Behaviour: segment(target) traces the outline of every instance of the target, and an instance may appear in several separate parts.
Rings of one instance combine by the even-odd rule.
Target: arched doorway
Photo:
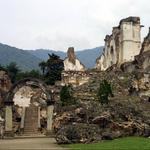
[[[53,107],[54,101],[51,91],[48,91],[47,87],[44,82],[38,79],[34,78],[26,78],[22,80],[21,80],[14,84],[10,90],[7,94],[5,98],[5,135],[8,136],[14,136],[14,116],[13,116],[17,109],[20,110],[21,117],[16,118],[18,119],[20,132],[23,134],[34,134],[39,133],[38,131],[40,130],[41,126],[41,106],[42,108],[45,107],[46,109],[46,121],[47,125],[46,129],[47,131],[47,135],[51,134],[52,130],[52,121],[53,111],[54,105]],[[18,97],[16,95],[16,93],[20,90],[27,90],[27,87],[34,88],[34,91],[37,87],[38,88],[45,94],[45,101],[36,101],[29,99],[31,98],[30,96],[25,99],[23,103],[21,95],[20,97]],[[19,101],[13,99],[16,97],[17,97],[18,100]],[[31,94],[32,92],[28,94],[30,95]]]

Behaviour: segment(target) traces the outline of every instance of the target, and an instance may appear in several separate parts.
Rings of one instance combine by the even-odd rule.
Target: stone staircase
[[[25,116],[24,125],[24,135],[31,135],[38,134],[38,107],[34,106],[30,105],[32,106],[26,108]]]

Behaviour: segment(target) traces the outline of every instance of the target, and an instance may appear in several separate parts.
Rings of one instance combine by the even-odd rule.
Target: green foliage
[[[60,59],[60,57],[52,53],[53,54],[49,54],[49,60],[48,58],[47,62],[42,61],[39,65],[43,73],[44,79],[47,84],[54,85],[56,81],[62,80],[61,79],[61,72],[63,71],[64,67],[63,61],[64,60]]]
[[[38,70],[34,70],[23,72],[21,71],[23,70],[20,70],[16,63],[13,62],[11,63],[5,67],[1,65],[0,66],[0,70],[3,70],[7,72],[10,78],[12,83],[14,83],[22,79],[29,77],[37,78],[39,79],[43,79],[42,75],[41,74]]]
[[[30,71],[22,72],[18,73],[16,77],[16,81],[18,81],[25,78],[32,77],[30,78],[35,78],[42,79],[42,76],[38,70],[32,70]]]
[[[47,65],[45,61],[43,61],[39,63],[39,67],[40,67],[44,76],[45,72]]]
[[[60,99],[62,103],[63,106],[74,104],[75,102],[74,98],[72,96],[72,90],[70,86],[65,86],[67,85],[63,86],[60,92]]]
[[[6,68],[0,64],[0,70],[6,71]]]
[[[103,80],[100,84],[98,91],[98,96],[99,100],[102,105],[104,104],[108,104],[109,102],[109,98],[107,97],[112,96],[113,96],[111,84],[110,84],[105,80]]]
[[[14,62],[10,63],[10,64],[6,66],[6,69],[11,79],[12,83],[16,82],[16,79],[17,75],[20,71],[20,70],[16,63]]]
[[[54,85],[56,81],[61,80],[61,73],[64,67],[63,62],[64,61],[60,59],[59,56],[58,56],[54,54],[50,55],[49,53],[49,60],[48,58],[47,62],[42,61],[39,65],[42,71],[43,75],[41,75],[41,74],[38,70],[34,70],[23,72],[19,68],[16,63],[12,62],[8,65],[5,67],[4,68],[1,64],[0,66],[0,70],[5,70],[9,75],[11,79],[12,83],[16,83],[15,82],[24,78],[31,77],[40,79],[44,80],[47,84]]]

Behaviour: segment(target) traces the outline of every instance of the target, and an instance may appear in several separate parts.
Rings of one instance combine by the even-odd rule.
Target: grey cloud
[[[0,0],[0,16],[1,20],[0,27],[0,41],[17,47],[27,49],[46,48],[60,50],[66,50],[68,46],[73,46],[77,49],[81,49],[94,47],[99,46],[104,44],[103,40],[106,34],[110,34],[113,26],[118,25],[120,19],[133,15],[141,17],[141,23],[146,27],[142,29],[142,38],[147,34],[147,29],[150,24],[149,20],[150,10],[150,4],[149,0],[135,0],[137,1],[129,0],[66,0]]]

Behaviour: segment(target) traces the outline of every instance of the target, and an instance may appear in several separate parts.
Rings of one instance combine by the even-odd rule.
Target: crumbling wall
[[[86,69],[84,65],[77,59],[74,52],[74,48],[72,47],[70,47],[67,52],[67,56],[68,56],[64,61],[64,70],[67,71],[85,71]]]
[[[5,95],[10,89],[12,85],[11,81],[9,77],[5,71],[0,70],[0,107],[2,103],[3,103]]]
[[[88,72],[84,71],[66,71],[62,72],[62,85],[70,85],[70,84],[75,87],[78,86],[82,85],[83,84],[88,82],[90,77],[90,74]]]
[[[123,19],[121,20],[119,25],[118,27],[114,27],[111,35],[107,35],[105,38],[105,47],[103,53],[100,58],[97,59],[96,68],[101,70],[105,70],[115,64],[117,64],[117,66],[119,66],[123,63],[125,62],[129,62],[134,60],[134,56],[138,55],[140,53],[141,45],[141,32],[140,18],[138,17],[128,17],[130,18]]]
[[[140,51],[141,54],[145,52],[150,50],[150,27],[149,29],[149,33],[148,34],[144,39],[144,40],[142,44],[141,53]]]

